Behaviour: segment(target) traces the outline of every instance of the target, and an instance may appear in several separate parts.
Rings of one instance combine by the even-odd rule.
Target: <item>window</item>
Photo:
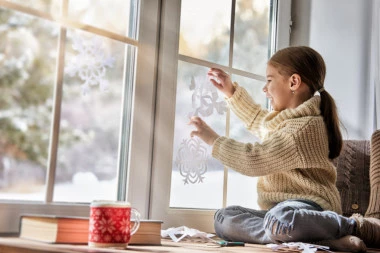
[[[2,210],[13,217],[11,228],[7,225],[1,226],[4,233],[18,228],[18,215],[22,212],[34,212],[88,215],[88,203],[95,199],[125,199],[127,184],[127,175],[134,82],[136,78],[136,65],[138,42],[139,0],[116,0],[110,5],[108,1],[100,0],[76,1],[72,0],[44,0],[22,1],[0,1],[0,32],[3,38],[0,44],[0,91],[2,95],[0,101],[0,195]]]
[[[211,151],[208,146],[198,139],[189,137],[192,127],[187,124],[191,116],[201,116],[220,134],[230,136],[242,141],[248,141],[252,139],[250,135],[246,133],[244,127],[236,124],[237,120],[229,113],[222,94],[208,81],[206,73],[215,64],[232,74],[234,80],[241,80],[240,85],[247,85],[247,88],[261,105],[266,107],[266,100],[262,89],[266,64],[270,49],[270,1],[263,1],[241,0],[236,1],[227,0],[214,2],[208,1],[209,6],[202,2],[182,0],[181,12],[178,72],[176,99],[175,134],[174,133],[172,182],[170,203],[170,207],[205,208],[216,209],[222,207],[223,199],[224,169],[222,164],[210,157]],[[252,178],[242,177],[231,171],[228,175],[229,190],[234,188],[231,184],[232,180],[241,183],[236,184],[243,192],[241,180],[248,179],[246,192],[255,193],[255,184]],[[234,74],[233,69],[242,71],[238,74]],[[236,201],[239,193],[230,200]],[[232,196],[230,190],[226,196]],[[246,193],[243,199],[249,199]],[[226,122],[230,123],[226,129]],[[252,201],[256,203],[253,196]]]
[[[207,69],[212,66],[220,67],[232,74],[232,78],[248,88],[257,101],[265,105],[265,98],[260,95],[266,61],[274,44],[279,45],[276,21],[281,13],[278,1],[240,0],[205,1],[175,0],[113,0],[111,6],[107,0],[7,0],[0,0],[0,32],[3,38],[0,44],[0,90],[2,95],[0,99],[0,214],[8,219],[0,220],[0,232],[17,232],[20,213],[37,213],[87,216],[89,211],[88,203],[95,198],[128,200],[144,217],[163,220],[165,225],[187,225],[202,228],[202,224],[209,225],[214,209],[227,204],[242,203],[236,198],[242,187],[253,189],[251,179],[241,178],[211,159],[203,183],[184,182],[185,178],[179,174],[180,168],[175,163],[183,142],[189,135],[186,123],[188,115],[197,111],[198,100],[188,100],[194,93],[188,85],[205,85],[204,79]],[[219,112],[212,106],[213,113],[206,118],[219,132],[238,139],[248,136],[223,104],[221,94],[205,102],[220,105]],[[199,193],[195,186],[209,187]],[[206,201],[196,197],[205,192]],[[208,2],[216,5],[208,8]],[[254,205],[253,200],[245,205]]]
[[[207,79],[207,70],[212,67],[221,68],[230,74],[232,79],[247,89],[255,100],[263,106],[267,106],[265,95],[262,91],[265,81],[266,62],[278,43],[276,24],[279,5],[278,1],[240,0],[213,0],[205,1],[183,0],[177,5],[169,4],[163,7],[165,14],[162,19],[164,29],[161,33],[161,41],[174,44],[161,48],[158,87],[161,92],[158,96],[157,118],[155,130],[151,216],[158,219],[164,219],[166,226],[175,226],[186,225],[206,231],[213,231],[213,215],[215,210],[224,206],[236,204],[257,209],[256,193],[256,179],[243,176],[225,167],[219,162],[211,157],[211,148],[197,138],[189,137],[193,127],[188,125],[189,117],[195,115],[202,117],[217,133],[245,142],[257,141],[228,109],[223,97]]]

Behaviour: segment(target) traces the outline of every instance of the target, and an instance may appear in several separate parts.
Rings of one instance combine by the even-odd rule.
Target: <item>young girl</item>
[[[212,155],[226,166],[244,175],[260,177],[257,185],[258,203],[262,210],[253,210],[238,206],[232,206],[218,210],[215,215],[215,230],[217,235],[225,240],[264,244],[276,242],[319,242],[339,250],[358,252],[367,250],[364,242],[371,246],[380,244],[380,220],[373,218],[365,218],[357,215],[350,218],[341,216],[341,204],[339,194],[335,184],[337,173],[331,160],[339,155],[342,147],[342,141],[336,107],[333,99],[324,88],[324,82],[326,70],[324,61],[320,54],[311,48],[302,46],[282,49],[271,57],[267,65],[267,82],[263,89],[273,108],[271,113],[254,102],[245,89],[232,82],[229,76],[223,70],[212,68],[208,73],[211,82],[225,95],[229,106],[244,123],[249,130],[261,138],[262,143],[243,143],[219,135],[214,131],[199,117],[192,117],[189,123],[196,127],[190,136],[197,136],[212,147]]]

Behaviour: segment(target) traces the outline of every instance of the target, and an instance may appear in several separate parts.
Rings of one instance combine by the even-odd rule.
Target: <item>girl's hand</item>
[[[222,70],[218,68],[211,68],[207,74],[210,80],[217,89],[224,93],[226,97],[230,98],[234,93],[235,92],[235,88],[233,85],[229,75]]]
[[[190,135],[192,136],[190,137],[197,136],[203,140],[203,141],[209,145],[212,145],[219,136],[216,132],[207,125],[200,117],[194,116],[192,117],[191,118],[189,124],[195,126],[197,130],[192,131]]]

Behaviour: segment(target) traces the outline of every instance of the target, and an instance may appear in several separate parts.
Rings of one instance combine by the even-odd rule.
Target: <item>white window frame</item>
[[[157,88],[157,103],[154,133],[153,161],[152,166],[152,180],[150,196],[152,196],[149,203],[149,217],[153,219],[160,219],[164,221],[164,228],[183,226],[195,227],[203,231],[213,232],[213,216],[216,210],[209,210],[179,209],[169,207],[170,199],[170,190],[172,169],[167,162],[172,160],[172,141],[174,137],[174,133],[168,125],[174,125],[175,105],[175,100],[176,92],[178,60],[185,59],[190,62],[192,58],[178,54],[179,40],[181,3],[177,0],[163,0],[162,8],[159,57]],[[290,20],[291,0],[275,0],[273,8],[277,11],[277,15],[274,19],[278,29],[274,30],[271,36],[275,45],[275,49],[285,47],[289,45],[290,31]],[[258,76],[230,68],[226,70],[237,74],[241,74],[258,79]],[[202,61],[196,59],[194,63],[202,65]],[[166,152],[160,152],[164,147]]]
[[[147,193],[150,185],[150,169],[152,138],[154,119],[155,90],[157,61],[158,27],[160,16],[160,0],[140,0],[138,41],[123,37],[123,40],[130,44],[135,45],[138,49],[136,64],[130,64],[129,68],[135,68],[134,86],[124,91],[124,99],[132,100],[124,103],[122,125],[125,131],[120,138],[120,151],[118,180],[119,185],[117,195],[117,200],[125,200],[127,196],[132,195],[142,187],[141,191]],[[49,159],[49,169],[47,179],[45,201],[31,201],[0,200],[0,234],[14,234],[19,233],[19,223],[20,215],[26,213],[64,215],[89,217],[89,203],[60,203],[52,201],[53,195],[55,171],[54,159]],[[147,208],[146,201],[150,197],[146,195],[140,199],[132,198],[140,208],[143,218],[147,218]],[[4,0],[0,0],[0,7],[15,8],[27,13],[34,10]],[[62,29],[71,28],[77,28],[71,23],[66,23],[61,20],[62,24],[60,40],[64,40],[65,33]],[[58,120],[57,115],[53,117],[53,129],[57,129]],[[57,141],[57,130],[54,130],[52,142]],[[56,87],[55,96],[61,96],[60,87]],[[130,106],[132,110],[131,116],[127,113]],[[62,78],[62,73],[58,73],[57,78]],[[140,124],[144,124],[147,128],[142,128]],[[115,38],[119,36],[114,33]],[[139,180],[130,180],[134,178]],[[131,202],[130,198],[126,199]]]
[[[165,122],[157,119],[163,118],[159,113],[174,115],[174,105],[165,103],[165,95],[175,95],[176,75],[178,56],[178,43],[180,12],[180,0],[140,0],[139,32],[137,45],[138,49],[135,77],[135,83],[133,90],[125,91],[133,94],[130,136],[125,136],[121,143],[128,158],[120,159],[120,174],[119,184],[126,186],[118,192],[118,199],[127,199],[133,206],[139,210],[143,218],[157,218],[165,221],[165,215],[152,217],[152,206],[168,197],[169,191],[165,191],[170,179],[171,168],[159,168],[158,158],[154,156],[155,150],[161,144],[167,148],[167,155],[172,157],[171,142],[173,136],[160,134],[167,123],[174,124],[173,122]],[[19,215],[25,213],[36,213],[78,216],[89,216],[89,203],[56,203],[51,201],[52,191],[48,191],[45,202],[0,200],[0,234],[11,234],[18,233],[19,225]],[[281,48],[289,45],[290,17],[290,8],[291,0],[277,0],[278,14],[277,21],[279,25],[276,34],[276,48]],[[162,199],[151,199],[153,185],[160,185],[158,194],[162,193]],[[193,219],[183,220],[179,219],[174,223],[163,223],[166,227],[172,225],[182,225]],[[0,6],[6,6],[9,2],[0,0]],[[161,71],[166,68],[172,69],[176,71],[168,72]],[[124,120],[123,127],[129,123]],[[214,215],[209,210],[209,216]]]

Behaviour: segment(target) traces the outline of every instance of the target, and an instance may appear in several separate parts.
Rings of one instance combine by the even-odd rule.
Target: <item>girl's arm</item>
[[[251,97],[245,89],[241,87],[236,83],[234,83],[235,91],[232,97],[226,99],[227,103],[229,104],[229,108],[242,120],[246,128],[261,139],[263,138],[265,133],[262,132],[261,127],[263,118],[270,112],[262,108],[260,104],[255,103]]]

